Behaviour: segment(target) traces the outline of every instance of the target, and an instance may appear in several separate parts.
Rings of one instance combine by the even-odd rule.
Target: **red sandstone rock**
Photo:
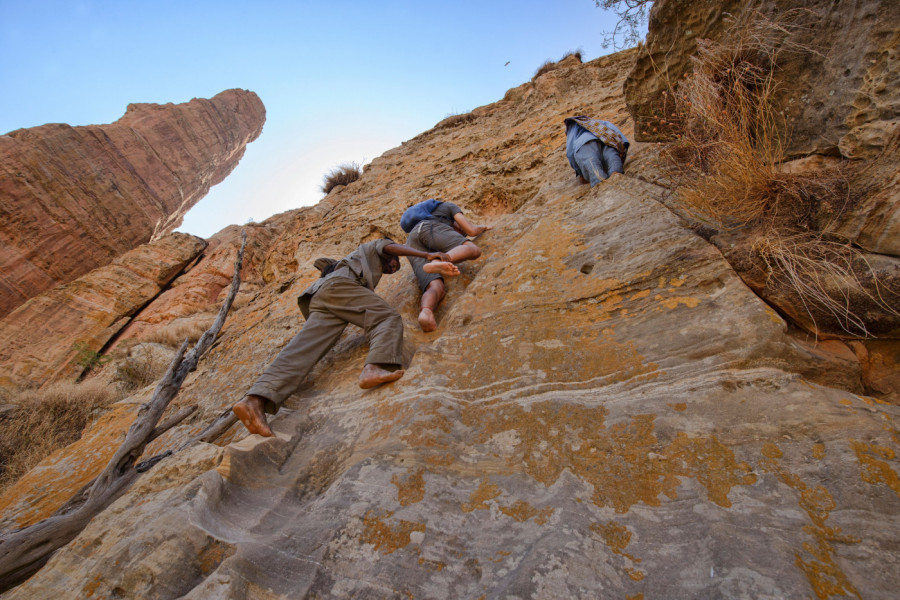
[[[77,353],[72,347],[78,342],[84,342],[91,351],[99,351],[113,335],[128,323],[128,318],[148,303],[206,247],[205,240],[185,234],[172,233],[152,243],[139,246],[106,266],[99,268],[72,282],[57,287],[28,301],[0,321],[0,385],[38,385],[50,380],[77,376],[83,369],[76,363]]]
[[[122,118],[110,125],[75,127],[58,123],[14,131],[0,137],[0,267],[0,318],[31,297],[60,284],[68,282],[142,244],[176,229],[185,213],[236,167],[248,143],[259,137],[265,117],[265,108],[255,93],[237,89],[223,92],[210,99],[195,99],[181,105],[131,104]]]
[[[248,232],[241,276],[241,287],[233,305],[239,307],[247,303],[265,283],[260,273],[261,264],[279,228],[273,225],[254,224],[243,227],[234,225],[227,227],[208,240],[209,245],[198,263],[173,282],[171,286],[136,316],[132,320],[119,336],[119,340],[131,338],[141,339],[168,330],[175,336],[179,330],[190,329],[192,324],[207,329],[226,294],[233,278],[235,257],[241,245],[241,230]]]

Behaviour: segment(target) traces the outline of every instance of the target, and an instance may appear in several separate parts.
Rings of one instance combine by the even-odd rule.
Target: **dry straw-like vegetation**
[[[122,355],[114,364],[115,369],[113,379],[125,393],[132,392],[156,382],[163,376],[172,358],[172,353],[166,348],[160,348],[148,343],[132,345],[124,350]]]
[[[195,343],[200,337],[210,326],[215,318],[215,314],[205,314],[202,318],[198,317],[190,320],[175,321],[157,330],[149,332],[141,338],[141,342],[156,343],[175,348],[179,347],[184,340],[188,339],[190,343]]]
[[[532,78],[532,82],[542,75],[558,68],[560,63],[570,56],[575,56],[580,62],[582,59],[582,55],[581,50],[575,50],[573,51],[568,51],[557,61],[548,60],[541,64],[535,72]]]
[[[321,191],[327,195],[337,186],[347,185],[359,179],[362,175],[363,170],[361,165],[355,161],[342,164],[331,170],[324,176]]]
[[[806,11],[788,11],[775,20],[753,12],[733,23],[723,42],[700,41],[692,72],[664,95],[668,104],[659,125],[677,131],[677,140],[662,153],[680,203],[698,222],[717,231],[741,231],[753,238],[752,251],[772,284],[790,290],[815,325],[817,315],[828,315],[849,335],[866,337],[870,334],[852,299],[861,297],[881,310],[894,311],[880,294],[878,282],[861,253],[844,240],[834,239],[823,232],[855,202],[842,168],[829,168],[800,174],[786,172],[781,165],[785,162],[784,141],[789,133],[783,113],[773,108],[779,59],[783,53],[816,53],[818,49],[793,42],[807,15]]]
[[[106,406],[122,398],[122,393],[116,386],[93,379],[79,383],[61,382],[52,384],[40,390],[24,390],[8,398],[16,407],[10,414],[0,419],[0,490],[4,490],[51,453],[79,439],[85,427],[101,413]]]

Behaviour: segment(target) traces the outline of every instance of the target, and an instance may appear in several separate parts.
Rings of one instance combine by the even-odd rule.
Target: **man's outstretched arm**
[[[437,260],[445,262],[450,262],[450,257],[447,253],[441,252],[427,252],[421,251],[404,244],[391,243],[384,247],[384,252],[396,256],[410,256],[419,258],[423,258],[429,261]]]
[[[468,237],[474,237],[484,232],[493,228],[488,225],[474,225],[466,219],[462,213],[456,213],[454,216],[454,220],[459,230]]]

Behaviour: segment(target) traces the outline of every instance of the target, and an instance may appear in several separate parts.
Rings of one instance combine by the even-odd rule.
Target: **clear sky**
[[[323,174],[347,160],[364,163],[435,125],[446,116],[500,100],[508,89],[528,81],[543,62],[579,48],[587,61],[612,51],[602,48],[603,32],[613,27],[616,18],[596,7],[593,0],[458,0],[451,2],[388,0],[255,1],[157,0],[142,2],[132,0],[0,0],[0,132],[57,122],[80,125],[112,123],[123,115],[129,102],[180,103],[195,97],[208,98],[231,87],[255,91],[266,106],[267,118],[262,135],[249,146],[238,168],[190,211],[180,229],[206,238],[228,225],[262,220],[277,213],[320,201]]]

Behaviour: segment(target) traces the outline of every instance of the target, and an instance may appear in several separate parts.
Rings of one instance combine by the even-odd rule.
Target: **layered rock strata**
[[[154,242],[140,246],[116,259],[109,265],[97,269],[70,283],[59,286],[28,301],[0,321],[0,386],[33,386],[57,379],[75,379],[84,369],[84,353],[98,353],[117,332],[203,251],[207,244],[204,240],[187,234],[171,233]]]
[[[176,229],[185,213],[236,167],[247,145],[261,134],[266,109],[255,93],[234,88],[207,99],[195,99],[181,105],[131,104],[122,118],[110,125],[75,127],[58,123],[18,130],[0,136],[0,274],[0,318],[28,299],[52,287],[72,280],[138,246]]]
[[[319,256],[340,257],[364,241],[385,235],[404,240],[397,224],[404,207],[429,196],[455,201],[476,221],[495,225],[476,240],[485,252],[449,284],[436,332],[425,334],[417,328],[418,292],[409,267],[383,279],[378,291],[404,317],[408,374],[395,384],[362,392],[355,383],[367,349],[364,335],[352,326],[272,423],[278,437],[264,440],[235,427],[221,446],[201,444],[162,461],[29,581],[7,594],[10,599],[57,597],[61,590],[88,597],[205,598],[376,597],[380,598],[547,597],[697,598],[836,597],[892,598],[900,527],[900,489],[897,485],[900,408],[860,395],[860,363],[843,343],[797,344],[784,320],[747,288],[715,247],[688,229],[660,202],[665,197],[642,144],[634,145],[625,173],[593,189],[577,184],[564,156],[563,117],[581,112],[606,117],[633,134],[619,90],[635,54],[627,52],[579,65],[564,66],[509,92],[503,100],[425,133],[373,161],[361,179],[311,207],[277,217],[279,230],[258,270],[265,285],[231,317],[215,347],[187,381],[176,403],[200,405],[195,421],[181,425],[154,442],[148,455],[175,447],[236,401],[301,324],[295,296],[318,275],[311,262]],[[51,501],[32,511],[23,489],[12,488],[1,498],[5,523],[18,527],[54,510]],[[90,471],[88,446],[53,460],[31,486]],[[121,427],[111,419],[97,428]]]

